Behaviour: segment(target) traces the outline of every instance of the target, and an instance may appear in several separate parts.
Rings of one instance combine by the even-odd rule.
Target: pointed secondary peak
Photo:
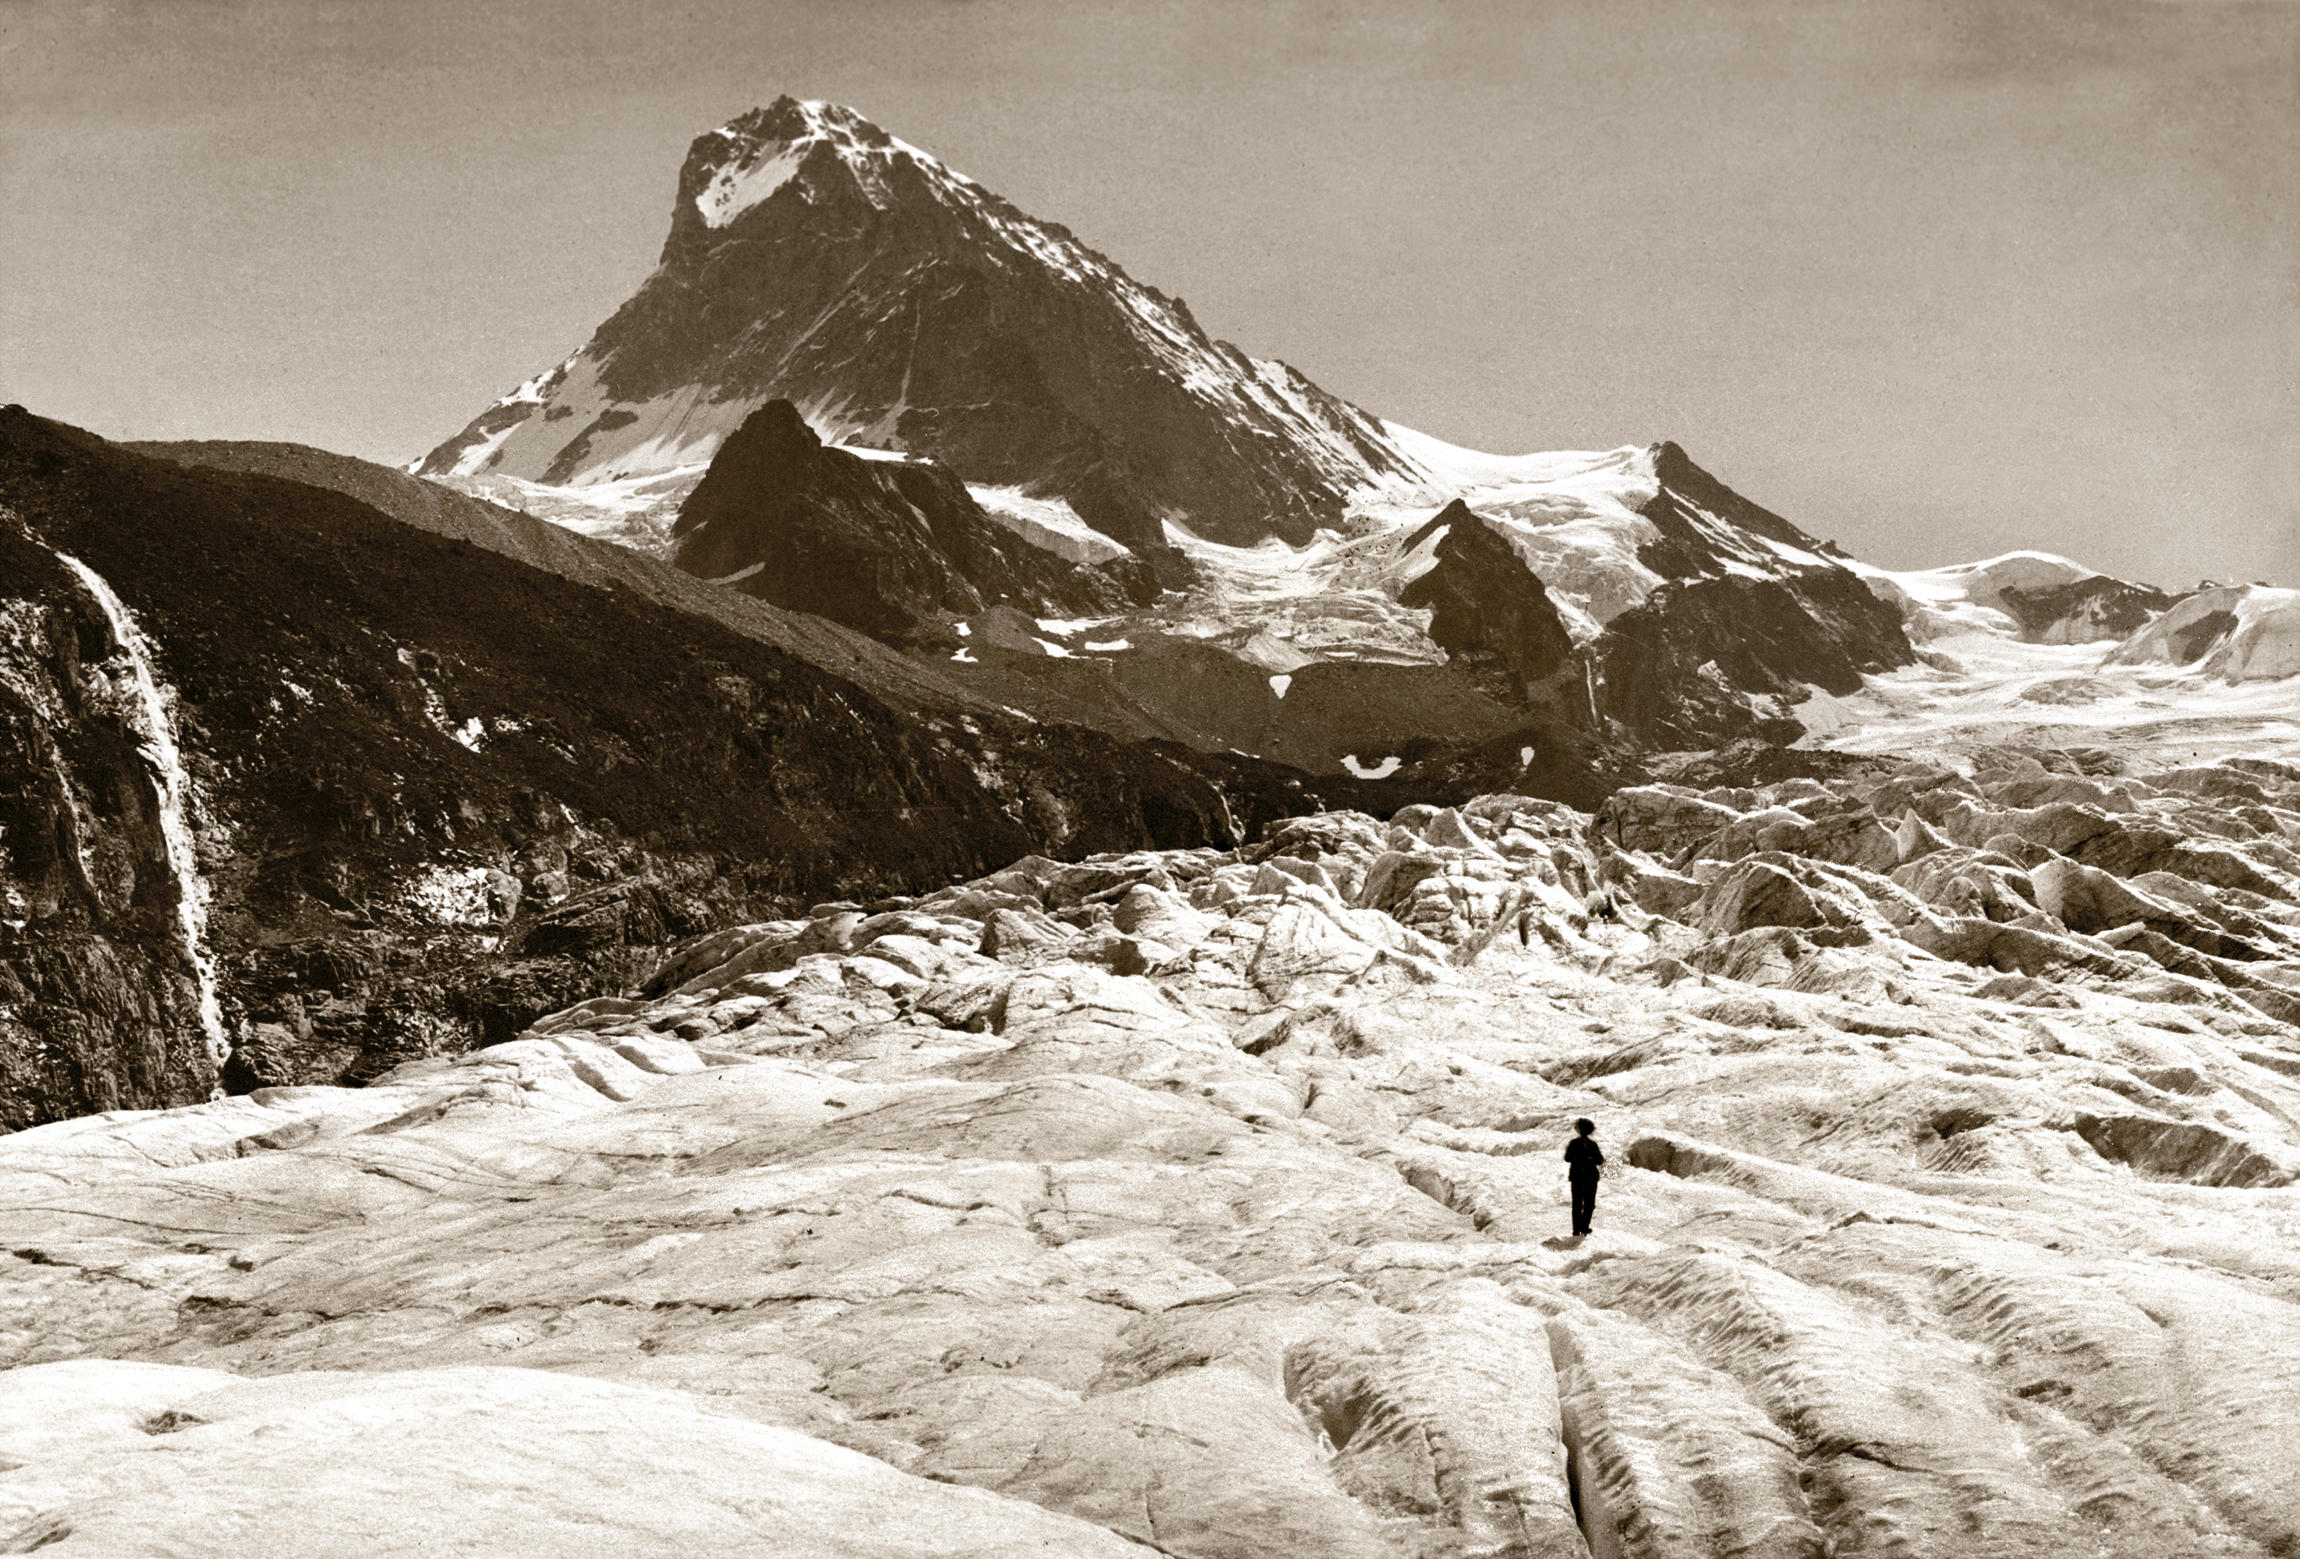
[[[823,440],[791,400],[777,397],[761,405],[744,420],[715,457],[714,462],[747,457],[804,458],[823,448]]]

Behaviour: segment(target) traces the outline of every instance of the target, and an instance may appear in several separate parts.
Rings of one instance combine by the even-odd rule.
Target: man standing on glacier
[[[1598,1185],[1605,1158],[1594,1138],[1594,1123],[1585,1117],[1575,1121],[1576,1135],[1566,1145],[1563,1156],[1568,1165],[1572,1204],[1573,1235],[1578,1237],[1590,1234]]]

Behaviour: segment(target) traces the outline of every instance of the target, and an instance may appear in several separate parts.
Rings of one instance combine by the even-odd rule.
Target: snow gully
[[[113,635],[130,662],[135,699],[141,715],[141,750],[152,770],[159,799],[160,823],[167,857],[177,883],[177,917],[185,951],[194,972],[200,1020],[210,1058],[219,1068],[231,1053],[221,1013],[214,962],[204,943],[210,888],[200,873],[189,822],[190,780],[160,686],[154,675],[151,645],[122,600],[101,575],[75,556],[59,551],[55,555],[78,576],[104,612]]]

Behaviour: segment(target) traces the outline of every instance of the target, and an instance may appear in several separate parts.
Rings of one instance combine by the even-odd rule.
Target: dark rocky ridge
[[[681,613],[704,617],[738,634],[772,646],[855,683],[896,708],[933,708],[980,717],[1018,706],[1042,720],[1086,725],[1128,738],[1171,734],[1152,727],[1109,722],[1094,708],[1068,704],[1031,682],[975,667],[906,655],[853,628],[810,613],[791,611],[697,578],[669,563],[379,464],[300,445],[266,442],[190,441],[123,444],[118,446],[188,465],[275,476],[343,493],[413,527],[472,544],[580,584],[629,593]]]
[[[1805,728],[1784,710],[1815,687],[1839,696],[1859,691],[1862,674],[1885,671],[1913,660],[1897,613],[1848,572],[1789,583],[1730,575],[1665,584],[1641,604],[1617,616],[1592,646],[1597,707],[1648,746],[1669,749],[1703,748],[1746,737],[1784,743],[1801,738]]]
[[[1660,490],[1639,510],[1660,534],[1639,548],[1639,561],[1665,580],[1645,601],[1613,617],[1594,640],[1576,648],[1543,581],[1495,527],[1458,499],[1400,544],[1407,551],[1443,528],[1434,566],[1399,594],[1402,604],[1432,608],[1430,636],[1482,693],[1504,707],[1532,711],[1567,727],[1611,730],[1638,747],[1683,751],[1752,739],[1786,744],[1804,733],[1786,709],[1816,686],[1839,696],[1859,690],[1862,676],[1908,664],[1916,657],[1897,611],[1833,558],[1834,548],[1728,488],[1692,462],[1678,446],[1665,442],[1653,451]]]
[[[1834,542],[1821,542],[1785,518],[1742,496],[1693,461],[1680,444],[1666,440],[1652,447],[1655,473],[1662,492],[1642,512],[1664,532],[1663,548],[1672,542],[1691,549],[1674,563],[1658,547],[1640,559],[1668,576],[1713,570],[1718,558],[1713,538],[1701,536],[1712,519],[1796,549],[1839,560],[1847,556]]]
[[[673,532],[679,568],[788,609],[818,614],[894,643],[950,637],[936,619],[944,615],[969,616],[997,603],[1057,616],[1098,617],[1155,599],[1158,585],[1147,562],[1128,554],[1101,565],[1078,565],[1032,545],[984,513],[954,474],[932,462],[875,460],[825,446],[790,401],[777,398],[751,414],[715,455],[706,476],[685,501]]]
[[[1375,474],[1410,472],[1373,419],[1279,364],[1259,364],[1203,333],[1182,302],[1142,286],[1073,238],[899,144],[851,110],[784,99],[695,140],[679,177],[670,230],[657,269],[569,365],[546,375],[531,399],[501,402],[426,457],[424,472],[445,475],[494,436],[527,423],[479,467],[559,483],[602,461],[603,436],[631,426],[635,407],[695,387],[725,433],[745,410],[776,396],[825,407],[977,482],[1026,485],[1065,498],[1087,522],[1140,551],[1162,546],[1161,514],[1185,511],[1202,534],[1247,543],[1273,534],[1299,541],[1340,514],[1347,491]],[[709,225],[695,203],[721,173],[787,145],[799,161],[783,186],[719,228]]]
[[[221,1080],[231,1088],[363,1078],[406,1058],[509,1036],[537,1013],[629,985],[677,937],[834,898],[877,899],[1024,856],[1235,842],[1278,816],[1330,806],[1391,807],[1490,791],[1502,777],[1592,804],[1617,778],[1601,751],[1561,742],[1521,779],[1514,741],[1418,744],[1388,782],[1315,778],[1263,760],[1139,742],[983,707],[979,693],[895,704],[765,638],[809,632],[875,677],[941,686],[935,666],[850,646],[847,629],[725,595],[754,618],[755,637],[649,598],[646,571],[593,587],[391,518],[340,493],[281,479],[156,461],[10,407],[0,413],[0,501],[21,517],[0,580],[0,615],[46,625],[9,668],[53,709],[103,639],[54,552],[73,552],[110,583],[152,642],[202,806],[201,865],[215,896],[209,931],[234,1048]],[[6,713],[9,877],[17,898],[56,908],[0,917],[0,958],[14,983],[0,1119],[15,1125],[103,1108],[179,1103],[211,1087],[169,917],[172,888],[150,870],[149,779],[122,733],[89,718],[24,718],[21,692]],[[90,892],[65,892],[56,845],[78,827],[107,876]],[[466,523],[514,546],[522,530],[496,513],[454,511]],[[558,559],[580,572],[593,544],[583,544]]]
[[[841,895],[873,896],[1032,852],[1229,838],[1234,820],[1215,787],[1165,758],[1077,728],[899,714],[861,690],[788,654],[630,595],[590,589],[398,524],[337,494],[266,478],[199,472],[145,459],[11,409],[0,426],[0,496],[27,524],[12,551],[70,550],[111,583],[154,641],[181,701],[180,734],[216,825],[205,834],[226,1013],[243,1040],[226,1080],[236,1086],[360,1077],[406,1056],[509,1033],[539,1010],[629,983],[658,943],[735,916]],[[55,838],[71,836],[74,792],[96,821],[98,863],[152,861],[134,759],[98,720],[50,732],[64,760],[41,762],[39,734],[11,710],[10,873],[20,898],[52,908],[5,933],[11,977],[38,1000],[38,1039],[14,1033],[6,1119],[17,1124],[112,1104],[141,1107],[203,1093],[167,937],[167,898],[149,873],[61,892]],[[52,562],[7,572],[8,609],[71,625],[32,658],[60,688],[95,644],[84,603]],[[444,868],[459,874],[469,906],[445,915],[423,901]]]
[[[1491,698],[1453,669],[1336,662],[1306,669],[1281,700],[1263,671],[1201,640],[1154,633],[1134,635],[1131,654],[1055,659],[1038,651],[1026,615],[1012,613],[1014,632],[1000,632],[997,609],[977,620],[971,664],[899,652],[851,627],[716,586],[666,563],[371,462],[288,444],[201,442],[126,446],[186,463],[278,475],[347,493],[412,525],[478,545],[579,582],[631,592],[780,648],[855,682],[896,707],[1000,719],[1016,708],[1041,721],[1085,726],[1130,741],[1170,742],[1197,750],[1184,760],[1202,773],[1222,765],[1223,784],[1239,817],[1265,804],[1289,812],[1299,783],[1330,803],[1374,811],[1480,793],[1466,776],[1592,806],[1604,792],[1593,777],[1629,767],[1582,729],[1586,721],[1552,717]],[[1347,753],[1400,755],[1405,767],[1389,780],[1360,785],[1336,770]],[[1265,782],[1240,777],[1261,772],[1251,757],[1230,768],[1236,754],[1257,755],[1316,775],[1273,775],[1268,803],[1251,799]],[[1529,744],[1539,753],[1530,767],[1513,756]]]

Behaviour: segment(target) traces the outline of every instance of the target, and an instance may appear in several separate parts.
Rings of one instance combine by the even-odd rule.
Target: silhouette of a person
[[[1594,1123],[1586,1117],[1575,1121],[1576,1136],[1567,1143],[1563,1156],[1568,1165],[1572,1204],[1573,1235],[1582,1236],[1590,1234],[1598,1185],[1604,1157],[1594,1138]]]

